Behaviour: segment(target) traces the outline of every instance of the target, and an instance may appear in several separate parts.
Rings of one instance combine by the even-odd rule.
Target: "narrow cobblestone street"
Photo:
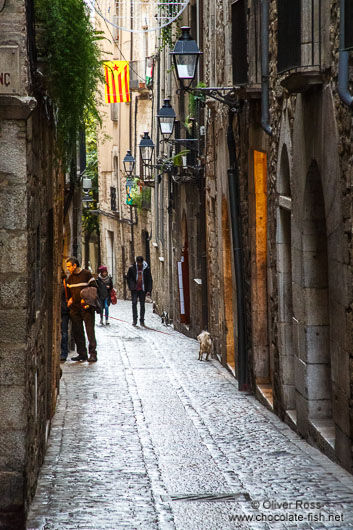
[[[235,379],[216,361],[198,362],[198,343],[161,324],[160,318],[152,314],[151,303],[147,307],[147,329],[131,326],[131,302],[120,302],[110,311],[114,319],[109,327],[97,327],[98,364],[66,362],[63,368],[60,397],[50,436],[46,459],[40,475],[36,496],[31,508],[27,525],[28,530],[66,530],[169,529],[188,530],[300,528],[311,529],[353,528],[353,477],[305,442],[250,395],[238,392]],[[253,522],[231,520],[235,515],[253,517]]]

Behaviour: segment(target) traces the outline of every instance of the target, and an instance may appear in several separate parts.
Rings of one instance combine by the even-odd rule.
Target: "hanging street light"
[[[144,135],[139,145],[140,156],[144,167],[152,167],[152,162],[153,154],[155,146],[151,138],[150,137],[148,132],[144,132]]]
[[[92,189],[92,180],[89,178],[85,177],[83,178],[82,179],[82,187],[83,193],[82,200],[83,206],[88,209],[90,205],[93,201],[94,200],[90,193]]]
[[[174,49],[170,54],[173,58],[176,74],[181,86],[177,91],[177,95],[186,92],[191,93],[197,96],[203,96],[204,100],[207,97],[215,100],[230,107],[233,113],[239,112],[239,100],[238,93],[240,86],[224,87],[191,87],[192,82],[195,78],[199,59],[203,52],[200,51],[196,42],[190,34],[190,27],[186,26],[181,28],[182,35],[175,45]]]
[[[84,192],[82,197],[82,201],[84,208],[89,208],[94,199],[93,198],[89,193],[90,192]]]
[[[177,76],[182,85],[184,81],[188,81],[188,86],[190,86],[196,75],[197,67],[200,55],[202,55],[195,40],[190,36],[190,27],[185,26],[181,28],[182,34],[178,41],[176,43],[174,49],[170,54],[173,58],[175,68]]]
[[[127,152],[123,161],[124,170],[127,176],[128,177],[132,178],[131,177],[133,174],[134,169],[135,165],[135,160],[132,154],[131,155],[131,150],[127,150]]]
[[[173,133],[176,116],[175,112],[173,108],[170,103],[170,99],[166,98],[162,107],[159,111],[157,115],[157,120],[159,125],[160,131],[164,139],[168,139]]]

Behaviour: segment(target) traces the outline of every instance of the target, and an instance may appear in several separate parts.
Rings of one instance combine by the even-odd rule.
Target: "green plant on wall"
[[[134,185],[131,189],[130,194],[132,201],[132,205],[136,207],[140,211],[143,209],[149,209],[151,201],[151,188],[147,186],[143,185],[141,187],[141,182],[139,178],[134,178]]]
[[[190,118],[198,119],[198,106],[206,100],[206,95],[200,91],[199,92],[195,91],[195,93],[188,93],[188,114],[186,117],[184,124],[186,128],[190,129],[192,125],[191,126]],[[196,85],[195,89],[200,88],[206,88],[207,85],[201,81]]]
[[[173,165],[177,167],[179,167],[183,166],[183,158],[189,154],[191,150],[185,149],[183,150],[182,150],[178,153],[172,157]]]
[[[167,25],[161,28],[160,35],[160,43],[159,50],[161,51],[165,48],[173,48],[176,41],[180,36],[181,32],[182,16],[179,16],[174,22]],[[162,16],[175,17],[179,10],[179,5],[176,3],[170,3],[170,0],[160,0],[158,4],[159,15]]]
[[[85,121],[89,115],[99,120],[96,98],[98,84],[103,78],[98,41],[102,39],[102,33],[95,31],[90,21],[90,13],[86,4],[81,0],[35,0],[38,54],[43,65],[45,82],[48,93],[55,106],[56,112],[59,146],[64,159],[69,163],[75,149],[79,130],[84,128]]]
[[[89,193],[92,198],[93,207],[96,208],[98,200],[98,162],[97,139],[97,135],[98,121],[93,117],[89,117],[86,121],[86,168],[83,176],[90,179],[92,183],[92,187]],[[83,208],[82,217],[82,225],[84,232],[90,234],[99,229],[98,215],[92,214],[91,207]]]
[[[97,234],[99,236],[99,224],[98,216],[93,213],[92,210],[96,210],[98,199],[98,162],[97,139],[98,120],[91,116],[86,121],[86,168],[83,177],[90,178],[92,183],[92,187],[88,194],[91,196],[92,202],[88,207],[84,207],[82,211],[82,229],[84,241],[85,253],[85,267],[87,267],[90,256],[90,242],[93,234]],[[99,237],[98,238],[98,254],[100,254],[99,247]]]

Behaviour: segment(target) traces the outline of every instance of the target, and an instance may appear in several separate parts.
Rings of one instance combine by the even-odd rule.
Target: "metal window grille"
[[[153,82],[153,68],[154,66],[153,57],[147,57],[144,59],[134,61],[130,61],[130,68],[129,72],[130,76],[130,89],[135,90],[147,88],[152,88]]]
[[[114,187],[110,187],[111,206],[111,210],[114,211],[118,210],[117,209],[116,196],[116,188]]]
[[[130,89],[135,90],[141,87],[145,87],[145,60],[138,60],[134,61],[130,61],[130,67],[129,71],[130,79]]]
[[[345,0],[345,17],[344,28],[345,32],[344,39],[345,40],[344,44],[344,48],[347,49],[353,49],[353,0]]]
[[[119,111],[119,106],[118,108],[119,103],[110,103],[110,116],[112,121],[118,121]]]
[[[278,72],[284,71],[294,67],[299,67],[301,63],[301,0],[278,0],[278,56],[277,60]]]
[[[231,5],[232,20],[232,55],[233,77],[233,84],[243,84],[247,83],[248,79],[247,47],[247,21],[246,4],[245,0],[238,0]]]

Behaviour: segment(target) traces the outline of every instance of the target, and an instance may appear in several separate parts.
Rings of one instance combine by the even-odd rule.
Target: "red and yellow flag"
[[[103,63],[104,64],[105,82],[105,103],[130,102],[129,83],[129,61],[108,61]]]

